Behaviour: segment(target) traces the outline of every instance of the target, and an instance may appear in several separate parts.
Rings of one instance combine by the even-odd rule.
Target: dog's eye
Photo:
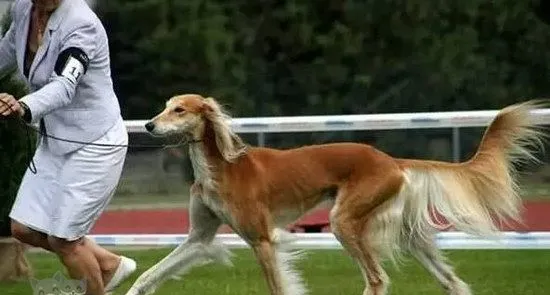
[[[174,112],[179,113],[183,113],[185,110],[184,109],[180,107],[176,107],[174,110]]]

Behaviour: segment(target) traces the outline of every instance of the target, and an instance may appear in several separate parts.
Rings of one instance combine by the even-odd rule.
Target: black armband
[[[86,72],[88,68],[89,64],[89,59],[85,52],[77,47],[71,47],[64,50],[60,53],[56,62],[54,70],[57,75],[66,78],[74,84],[78,82]]]

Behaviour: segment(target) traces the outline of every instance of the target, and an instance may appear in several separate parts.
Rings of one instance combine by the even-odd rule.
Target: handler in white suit
[[[120,178],[127,150],[128,137],[111,80],[108,37],[100,21],[84,0],[17,0],[11,8],[12,23],[7,34],[0,40],[0,75],[11,69],[17,68],[26,80],[31,91],[27,96],[17,99],[8,94],[0,94],[0,115],[18,114],[30,123],[38,123],[48,135],[91,143],[87,144],[66,142],[42,136],[34,157],[37,173],[26,172],[10,215],[12,222],[12,233],[14,237],[25,243],[55,252],[66,267],[73,278],[86,278],[88,294],[103,294],[110,291],[135,270],[136,266],[132,259],[116,255],[97,245],[85,237],[112,197]]]

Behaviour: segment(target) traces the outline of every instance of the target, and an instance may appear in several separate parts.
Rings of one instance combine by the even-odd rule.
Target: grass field
[[[550,273],[550,251],[538,250],[488,250],[470,251],[448,251],[448,255],[460,276],[471,286],[475,295],[542,295],[550,294],[550,281],[547,277]],[[267,290],[259,269],[250,250],[235,250],[234,267],[230,268],[213,264],[197,267],[185,276],[185,281],[168,281],[157,290],[156,295],[190,294],[195,295],[244,295],[267,294]],[[316,250],[307,252],[306,256],[298,265],[298,269],[303,273],[310,288],[310,294],[323,295],[362,295],[363,283],[358,267],[340,250]],[[445,294],[436,281],[425,272],[414,260],[410,259],[397,271],[391,264],[387,268],[392,281],[390,294],[417,295]],[[156,250],[126,251],[122,252],[138,260],[139,266],[138,272],[114,294],[124,294],[138,275],[168,253],[169,249],[154,249]],[[36,270],[36,277],[40,279],[52,276],[60,267],[59,263],[51,254],[31,253],[30,258]],[[0,285],[0,295],[21,295],[32,294],[31,287],[25,282]]]

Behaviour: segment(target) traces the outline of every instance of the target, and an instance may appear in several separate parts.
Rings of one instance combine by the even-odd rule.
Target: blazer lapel
[[[38,49],[35,56],[30,69],[29,74],[29,81],[31,81],[37,67],[45,56],[47,52],[52,39],[52,35],[59,27],[63,18],[67,12],[72,0],[66,0],[61,2],[62,3],[54,12],[50,17],[48,21],[47,28],[45,31],[42,43]],[[28,31],[28,23],[27,25],[27,33]],[[26,47],[26,42],[24,42]]]
[[[49,47],[50,42],[51,38],[51,33],[52,33],[50,29],[47,29],[44,35],[42,43],[39,47],[32,62],[31,67],[29,73],[29,81],[32,81],[35,71],[38,65],[42,60]]]

